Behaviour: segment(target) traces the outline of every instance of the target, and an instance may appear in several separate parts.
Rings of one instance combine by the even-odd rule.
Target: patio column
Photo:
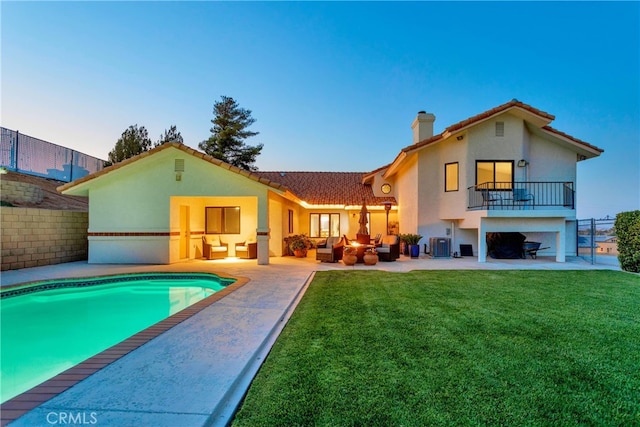
[[[484,224],[481,219],[478,231],[478,263],[485,263],[486,261],[487,248],[486,243],[486,233]]]
[[[556,234],[556,262],[564,263],[566,254],[566,243],[565,228],[561,227],[559,231]]]
[[[263,195],[258,196],[258,216],[257,220],[258,226],[256,230],[257,244],[257,265],[269,265],[269,246],[270,232],[268,216],[269,216],[269,199],[266,191]]]

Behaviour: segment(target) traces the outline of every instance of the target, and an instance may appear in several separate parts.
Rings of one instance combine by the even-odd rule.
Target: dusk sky
[[[578,163],[578,218],[602,217],[640,208],[640,2],[174,2],[1,2],[1,126],[104,159],[124,130],[131,125],[145,126],[154,142],[173,124],[193,149],[210,135],[213,104],[223,95],[233,97],[241,107],[251,110],[256,122],[251,129],[261,134],[246,141],[249,145],[265,144],[256,164],[260,170],[313,171],[370,171],[391,162],[402,148],[412,143],[411,123],[419,109],[436,114],[435,132],[515,98],[557,117],[550,126],[605,150],[601,157]]]

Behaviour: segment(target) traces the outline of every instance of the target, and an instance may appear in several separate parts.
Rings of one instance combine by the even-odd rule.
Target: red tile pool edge
[[[0,426],[5,426],[26,413],[56,396],[96,372],[134,350],[187,319],[248,283],[249,278],[223,276],[217,275],[222,278],[235,279],[235,282],[221,290],[167,318],[145,329],[115,345],[19,395],[5,402],[0,405]]]

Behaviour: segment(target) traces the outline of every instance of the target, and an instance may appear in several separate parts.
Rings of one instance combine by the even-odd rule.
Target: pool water
[[[3,291],[0,309],[0,402],[4,402],[100,352],[226,287],[233,281],[208,274],[146,274],[54,282]]]

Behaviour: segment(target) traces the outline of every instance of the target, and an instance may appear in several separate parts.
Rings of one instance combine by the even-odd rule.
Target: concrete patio
[[[12,422],[11,426],[51,426],[50,414],[81,414],[101,426],[151,425],[158,426],[194,426],[227,425],[256,373],[316,271],[335,270],[378,270],[404,272],[413,270],[508,269],[562,270],[619,269],[616,265],[591,265],[579,258],[569,258],[566,263],[556,263],[553,258],[540,257],[535,260],[489,260],[485,263],[478,263],[475,257],[451,259],[411,258],[402,256],[395,262],[347,267],[341,263],[329,264],[316,262],[314,253],[310,252],[308,258],[272,257],[268,266],[258,266],[254,260],[238,260],[193,261],[170,265],[92,265],[80,262],[2,272],[2,286],[41,280],[140,272],[209,272],[229,276],[250,278],[249,283],[60,394]]]

